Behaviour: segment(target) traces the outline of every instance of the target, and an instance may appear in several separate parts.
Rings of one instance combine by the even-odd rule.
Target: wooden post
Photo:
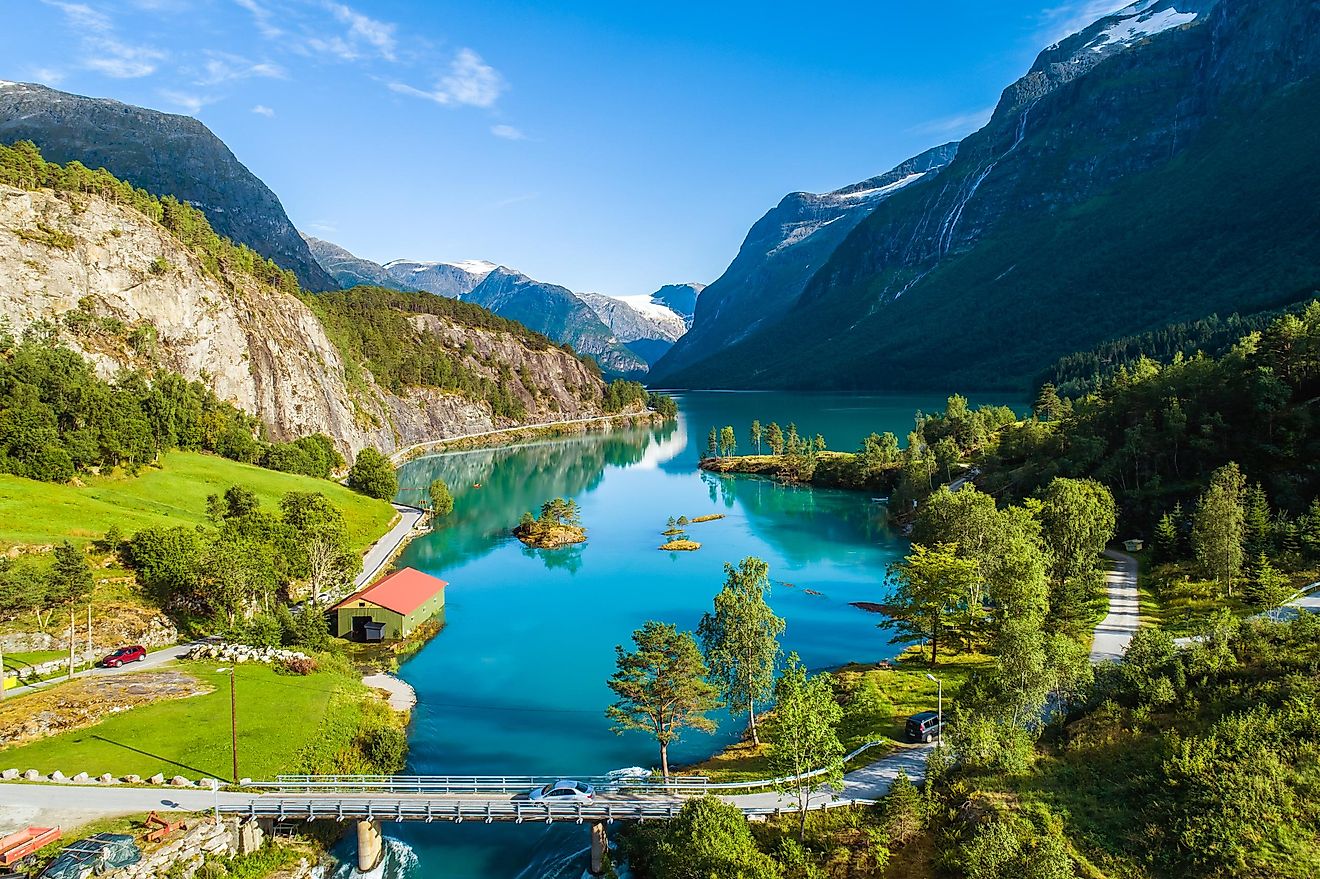
[[[357,824],[358,858],[358,872],[363,874],[370,873],[378,867],[383,855],[383,841],[379,822],[374,820],[359,820]]]
[[[608,849],[608,841],[605,822],[596,822],[591,825],[590,831],[591,843],[591,850],[590,871],[592,875],[598,876],[603,874],[605,865],[605,856]]]
[[[87,649],[86,660],[90,668],[94,652],[92,630],[92,605],[90,601],[88,607],[87,630]]]
[[[236,668],[231,668],[229,673],[231,684],[231,745],[232,763],[233,783],[238,784],[240,779],[239,774],[237,739],[236,706],[236,687],[235,682]]]
[[[72,679],[74,672],[75,638],[76,636],[74,610],[71,603],[70,608],[69,641],[68,670],[68,678]]]
[[[3,648],[0,648],[0,701],[3,701],[5,694],[7,678],[7,673],[4,666],[3,655]]]

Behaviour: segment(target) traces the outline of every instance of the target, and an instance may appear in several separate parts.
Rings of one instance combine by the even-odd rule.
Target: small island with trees
[[[542,504],[539,515],[535,517],[529,512],[524,513],[518,526],[513,529],[513,534],[526,545],[533,548],[550,549],[586,542],[586,529],[582,527],[578,505],[572,499],[556,498]]]

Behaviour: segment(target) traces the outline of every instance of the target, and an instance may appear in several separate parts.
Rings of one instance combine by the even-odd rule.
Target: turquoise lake
[[[717,477],[696,469],[709,427],[732,424],[744,445],[752,419],[796,424],[803,434],[823,434],[832,449],[854,450],[867,433],[889,430],[904,438],[916,412],[942,409],[943,397],[677,392],[681,415],[676,423],[422,458],[400,469],[400,501],[418,503],[433,478],[445,478],[455,497],[455,512],[432,533],[410,544],[399,561],[448,580],[444,630],[399,670],[419,697],[410,728],[409,774],[598,774],[625,766],[658,764],[656,745],[642,734],[615,735],[602,712],[612,699],[605,682],[614,667],[614,647],[650,618],[693,630],[723,583],[723,564],[754,554],[769,562],[773,587],[769,602],[788,623],[781,643],[814,670],[896,655],[874,616],[849,605],[884,597],[886,565],[900,557],[908,544],[886,524],[885,508],[863,493],[784,486],[757,477]],[[588,840],[585,826],[387,825],[388,850],[383,877],[507,878],[581,876]],[[580,546],[549,551],[527,549],[509,533],[521,514],[558,495],[578,501],[589,540]],[[678,763],[703,759],[738,737],[744,721],[725,716],[714,736],[691,732],[670,749]],[[725,515],[725,519],[691,526],[688,534],[704,546],[694,554],[658,551],[668,516]],[[972,400],[1020,406],[1021,400]]]

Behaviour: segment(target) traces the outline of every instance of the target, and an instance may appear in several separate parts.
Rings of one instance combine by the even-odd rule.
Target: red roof
[[[353,602],[364,600],[406,616],[424,604],[447,586],[447,582],[412,568],[403,568],[348,597],[336,605],[334,609],[351,606]]]

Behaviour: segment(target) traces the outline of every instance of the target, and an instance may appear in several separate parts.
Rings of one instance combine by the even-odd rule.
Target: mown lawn
[[[362,552],[387,530],[395,514],[388,503],[360,495],[334,482],[269,470],[207,454],[174,451],[163,455],[159,466],[144,468],[137,477],[122,473],[105,476],[82,477],[83,485],[43,483],[0,473],[0,545],[27,544],[45,545],[65,539],[81,545],[102,535],[114,524],[127,536],[144,527],[192,525],[206,523],[206,497],[238,483],[252,489],[266,508],[276,509],[280,496],[291,491],[317,491],[326,495],[345,516],[352,545]]]
[[[215,671],[219,663],[182,663],[177,668],[212,685],[212,692],[188,698],[158,702],[108,716],[96,726],[67,732],[25,745],[0,750],[0,763],[5,768],[36,769],[44,774],[59,770],[70,776],[83,770],[91,774],[183,775],[194,780],[203,776],[231,778],[230,696],[228,675]],[[341,711],[345,703],[380,699],[353,676],[337,672],[320,672],[307,676],[280,675],[265,665],[245,664],[236,667],[239,775],[261,780],[297,770],[304,756],[320,747],[316,741],[333,703]],[[22,711],[24,703],[33,705],[51,690],[6,700],[9,709]]]
[[[992,657],[977,653],[943,655],[934,670],[919,651],[910,648],[887,670],[872,664],[851,664],[835,671],[836,690],[846,710],[838,732],[847,752],[873,741],[905,742],[904,727],[908,717],[918,712],[937,709],[938,686],[925,677],[929,672],[944,681],[944,707],[947,711],[956,701],[959,690],[974,670],[994,661]],[[735,744],[706,761],[683,769],[683,774],[707,775],[718,782],[761,779],[772,776],[766,743],[767,729],[761,725],[762,744],[758,747],[746,741]],[[884,756],[884,749],[872,747],[847,768],[864,765]]]

